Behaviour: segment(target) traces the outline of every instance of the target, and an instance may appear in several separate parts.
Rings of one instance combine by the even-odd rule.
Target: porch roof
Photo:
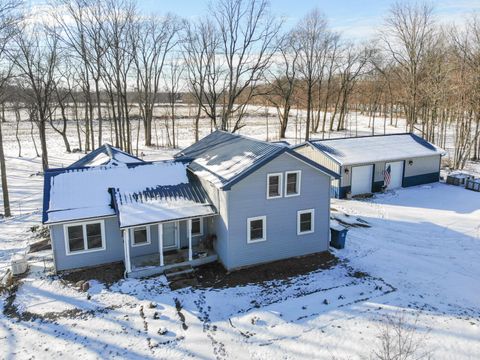
[[[131,193],[125,192],[118,188],[114,190],[114,201],[120,224],[121,229],[155,223],[159,223],[189,218],[207,216],[216,214],[217,212],[201,185],[195,182],[191,182],[170,186],[158,186],[154,188],[147,188],[143,191]]]

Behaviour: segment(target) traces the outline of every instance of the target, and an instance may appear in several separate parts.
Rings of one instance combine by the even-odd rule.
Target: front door
[[[390,174],[390,182],[388,186],[387,185],[387,189],[397,189],[402,187],[404,162],[402,161],[398,161],[396,162],[392,162],[386,163],[385,168],[387,172],[389,168]]]
[[[163,223],[163,248],[166,249],[173,249],[178,247],[178,222],[171,222],[167,223]]]

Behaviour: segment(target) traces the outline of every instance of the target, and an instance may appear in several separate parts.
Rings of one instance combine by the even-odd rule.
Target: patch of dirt
[[[82,280],[86,281],[91,280],[96,280],[103,283],[108,286],[123,279],[125,268],[123,262],[118,262],[99,266],[88,268],[70,271],[65,271],[60,274],[60,277],[67,282],[73,285]]]
[[[298,275],[303,275],[320,269],[324,270],[335,266],[338,262],[338,258],[329,252],[325,252],[315,254],[267,263],[237,270],[231,272],[227,272],[220,263],[213,263],[196,268],[197,279],[199,288],[205,288],[210,287],[217,288],[232,287],[265,282],[276,280],[285,280]]]
[[[353,271],[355,272],[351,273],[351,276],[356,278],[363,279],[361,278],[366,278],[370,277],[370,275],[364,272],[360,271]]]

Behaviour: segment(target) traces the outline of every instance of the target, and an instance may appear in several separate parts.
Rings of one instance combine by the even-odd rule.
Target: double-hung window
[[[278,198],[282,197],[282,173],[271,173],[273,174],[268,174],[267,179],[267,199],[271,199]]]
[[[98,221],[94,222],[64,225],[64,231],[66,251],[67,255],[86,252],[104,250],[105,248],[104,221]]]
[[[139,246],[151,244],[150,226],[143,226],[139,227],[136,227],[131,230],[132,232],[132,246]]]
[[[290,197],[300,195],[300,193],[301,171],[290,171],[285,173],[285,197]]]
[[[302,210],[297,212],[297,234],[300,235],[312,233],[314,232],[314,209],[310,209],[306,210]]]
[[[264,241],[266,240],[266,216],[261,216],[259,217],[247,218],[247,243],[254,243]]]
[[[199,236],[203,235],[203,223],[202,218],[195,218],[191,220],[191,232],[192,236]]]

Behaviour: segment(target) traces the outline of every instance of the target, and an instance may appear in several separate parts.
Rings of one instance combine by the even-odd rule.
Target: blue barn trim
[[[409,187],[419,185],[431,183],[438,182],[440,177],[440,173],[438,172],[434,172],[436,173],[433,173],[418,175],[404,178],[404,182],[403,186],[405,187]]]

